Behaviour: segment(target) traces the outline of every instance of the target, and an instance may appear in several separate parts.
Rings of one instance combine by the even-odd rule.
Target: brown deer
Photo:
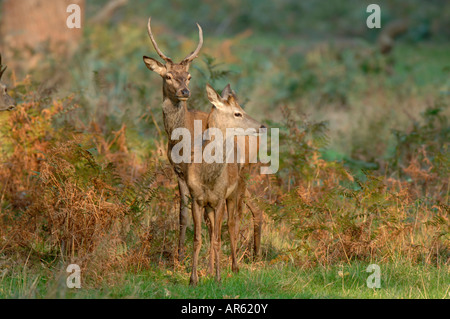
[[[180,207],[179,220],[180,224],[179,245],[178,255],[180,260],[184,260],[184,246],[187,223],[188,223],[188,202],[189,190],[187,186],[185,173],[188,166],[184,163],[177,164],[173,162],[170,155],[173,147],[180,141],[171,139],[172,133],[177,128],[184,127],[193,133],[194,127],[194,120],[201,120],[203,124],[202,130],[205,130],[208,114],[203,112],[187,109],[187,100],[190,96],[190,91],[188,87],[191,76],[189,73],[189,68],[191,63],[197,56],[203,44],[203,35],[201,27],[198,24],[200,41],[196,50],[185,58],[179,63],[175,63],[160,50],[153,36],[151,29],[151,18],[149,18],[148,25],[148,33],[152,43],[157,53],[165,61],[165,65],[152,58],[145,56],[143,58],[147,68],[159,74],[163,80],[163,102],[162,106],[164,126],[169,139],[168,144],[168,149],[169,159],[178,178],[178,183],[180,195]]]
[[[8,94],[6,85],[1,82],[1,79],[7,67],[2,65],[2,58],[0,53],[0,111],[9,111],[14,109],[15,107],[15,102],[13,98]]]
[[[244,209],[244,204],[250,209],[253,219],[253,229],[254,227],[253,240],[254,257],[256,260],[259,256],[262,226],[262,211],[255,208],[250,194],[247,189],[247,185],[246,181],[247,177],[251,172],[252,163],[256,163],[257,156],[259,149],[259,138],[252,141],[246,135],[244,139],[235,139],[235,145],[238,145],[241,150],[243,150],[243,163],[245,164],[240,166],[240,178],[238,186],[238,204],[236,218],[236,224],[235,228],[236,232],[236,236],[238,236],[239,228],[240,223]],[[235,93],[228,84],[222,93],[222,98],[226,100],[231,96],[237,101],[237,97]],[[250,147],[251,143],[255,143],[256,147],[254,148]],[[238,272],[237,265],[233,271]]]
[[[184,246],[187,223],[188,223],[188,198],[190,194],[186,181],[187,163],[181,163],[177,164],[172,161],[170,156],[172,149],[179,141],[170,139],[174,130],[181,127],[187,128],[190,132],[194,132],[194,120],[200,120],[202,123],[202,131],[206,128],[208,113],[194,110],[188,110],[187,105],[187,100],[190,96],[190,92],[188,87],[191,76],[189,72],[189,68],[191,63],[197,56],[203,44],[203,35],[201,27],[197,24],[199,31],[199,36],[200,40],[196,50],[185,58],[179,63],[175,63],[160,50],[153,36],[151,28],[151,18],[149,18],[148,25],[148,33],[153,46],[158,54],[165,61],[165,65],[152,58],[144,56],[143,58],[144,62],[149,69],[159,74],[163,80],[163,117],[165,129],[169,137],[168,146],[169,159],[178,178],[178,183],[180,194],[180,210],[179,217],[180,227],[178,257],[180,261],[184,259]],[[259,255],[262,217],[261,211],[254,208],[251,204],[247,194],[245,180],[241,178],[240,187],[241,191],[239,195],[238,208],[240,217],[242,214],[244,200],[252,212],[254,220],[254,244],[255,256]],[[223,95],[232,94],[231,90],[224,90]]]
[[[192,199],[192,212],[194,224],[194,245],[192,273],[190,280],[190,285],[196,285],[198,281],[197,267],[199,254],[201,246],[201,221],[203,212],[208,221],[208,225],[210,236],[210,261],[208,272],[212,274],[215,262],[216,280],[220,282],[220,238],[224,207],[226,203],[228,215],[228,229],[230,238],[232,261],[232,269],[237,271],[236,250],[236,235],[235,224],[236,218],[235,214],[239,198],[240,170],[244,166],[234,161],[227,163],[227,143],[224,141],[221,158],[217,161],[195,163],[193,156],[186,173],[186,180]],[[203,151],[217,138],[227,137],[227,129],[232,128],[252,129],[255,134],[265,126],[249,116],[239,105],[234,94],[229,94],[226,99],[222,98],[211,86],[207,85],[207,97],[213,105],[207,119],[207,130],[214,128],[221,132],[221,137],[214,136],[209,139],[203,139]]]

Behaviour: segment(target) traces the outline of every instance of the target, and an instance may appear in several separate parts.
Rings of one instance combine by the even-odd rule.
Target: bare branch
[[[2,57],[0,53],[0,79],[1,79],[7,67],[6,65],[3,69],[2,61]]]
[[[126,5],[129,1],[130,0],[111,0],[89,21],[94,24],[99,24],[104,23],[110,20],[111,18],[118,9]]]

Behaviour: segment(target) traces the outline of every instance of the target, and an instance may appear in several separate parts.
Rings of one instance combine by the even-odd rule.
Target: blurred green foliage
[[[182,34],[191,33],[189,26],[198,21],[205,29],[210,30],[209,34],[216,36],[226,35],[231,36],[250,27],[257,34],[268,36],[272,35],[281,36],[294,35],[314,38],[322,37],[331,38],[338,36],[361,36],[367,39],[373,38],[374,33],[367,29],[365,22],[368,15],[366,11],[367,6],[374,2],[368,0],[360,1],[324,0],[320,1],[310,0],[283,0],[279,1],[267,0],[225,0],[221,1],[207,0],[200,1],[190,0],[152,0],[131,0],[125,10],[120,11],[111,22],[114,24],[122,22],[128,18],[138,19],[150,16],[156,17]],[[376,2],[382,9],[382,25],[394,19],[409,18],[413,26],[406,37],[412,41],[418,41],[431,38],[447,41],[450,35],[449,15],[450,5],[448,1],[440,0],[423,1],[419,0],[402,1],[398,0],[381,0]],[[105,4],[108,0],[101,0],[93,2],[88,2],[88,16],[93,14]]]

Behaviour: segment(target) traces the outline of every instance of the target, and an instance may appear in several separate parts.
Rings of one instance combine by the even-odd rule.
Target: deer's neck
[[[169,99],[170,98],[165,98],[163,102],[163,115],[165,130],[168,135],[169,141],[173,131],[177,128],[186,127],[186,117],[188,112],[187,105],[186,101],[181,101],[175,102]]]
[[[205,183],[214,182],[218,177],[222,175],[227,166],[226,161],[226,130],[219,127],[215,117],[214,110],[212,110],[208,117],[207,124],[207,129],[211,128],[215,128],[219,129],[222,133],[223,138],[222,152],[223,156],[217,162],[209,163],[203,163],[206,169],[202,171],[204,172],[202,177]],[[209,140],[204,140],[203,150],[208,145],[214,142],[217,137],[212,134]]]

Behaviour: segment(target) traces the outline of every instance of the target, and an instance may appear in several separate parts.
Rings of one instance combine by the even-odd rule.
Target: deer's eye
[[[242,117],[243,116],[242,113],[237,112],[233,115],[236,117]]]
[[[171,80],[172,78],[172,76],[168,74],[167,73],[166,78],[167,80]]]
[[[191,76],[189,75],[187,79],[188,81],[191,80]]]

